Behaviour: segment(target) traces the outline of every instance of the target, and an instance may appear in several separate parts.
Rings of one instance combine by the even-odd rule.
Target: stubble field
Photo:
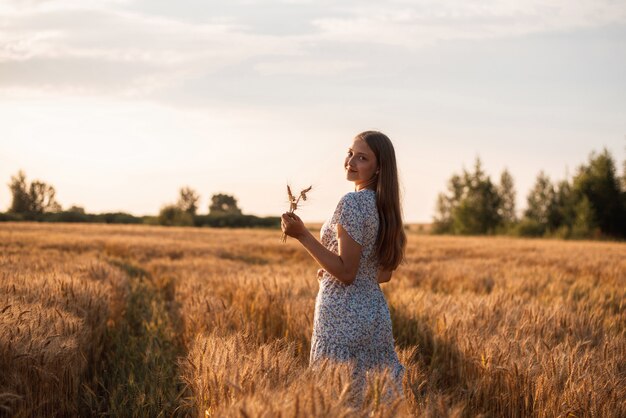
[[[382,288],[390,305],[398,354],[407,369],[403,398],[390,403],[381,402],[385,376],[372,376],[363,406],[353,409],[346,395],[347,370],[330,364],[316,372],[307,367],[317,285],[316,265],[296,242],[280,243],[278,230],[236,230],[97,225],[2,223],[0,229],[0,416],[193,416],[197,417],[356,416],[509,416],[513,417],[626,416],[626,243],[431,236],[410,232],[406,262]]]

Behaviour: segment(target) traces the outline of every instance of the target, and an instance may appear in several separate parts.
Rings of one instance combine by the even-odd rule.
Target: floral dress
[[[320,231],[321,243],[334,253],[338,253],[337,224],[341,224],[345,230],[362,248],[358,271],[353,284],[346,285],[325,271],[320,281],[320,287],[316,300],[310,358],[311,366],[323,358],[344,362],[352,362],[355,366],[356,388],[364,389],[366,371],[374,369],[389,368],[396,387],[401,394],[402,388],[402,380],[405,369],[399,361],[395,351],[390,314],[387,303],[377,281],[378,265],[375,249],[379,220],[376,202],[376,192],[369,189],[363,189],[357,192],[349,192],[341,198],[332,217],[324,223]]]

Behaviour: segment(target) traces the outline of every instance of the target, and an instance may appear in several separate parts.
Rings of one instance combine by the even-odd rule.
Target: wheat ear
[[[287,191],[288,199],[290,204],[289,213],[293,213],[297,210],[300,199],[306,202],[307,198],[307,193],[312,190],[312,186],[302,190],[299,194],[297,199],[293,194],[289,185],[287,185]],[[283,231],[281,238],[281,242],[285,243],[287,236]]]

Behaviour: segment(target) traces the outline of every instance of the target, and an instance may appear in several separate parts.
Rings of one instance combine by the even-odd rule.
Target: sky
[[[63,208],[78,204],[90,212],[124,211],[137,215],[156,214],[163,205],[176,202],[179,188],[189,185],[201,195],[199,213],[206,213],[213,193],[234,194],[243,212],[263,216],[279,214],[287,210],[286,183],[298,190],[314,185],[308,201],[297,211],[305,222],[321,222],[331,215],[340,197],[355,187],[345,179],[343,161],[355,134],[372,129],[387,133],[394,145],[399,166],[405,221],[432,222],[437,197],[453,174],[472,169],[477,157],[495,183],[506,168],[515,180],[518,213],[526,207],[526,196],[541,169],[554,181],[572,177],[593,151],[609,150],[621,168],[626,156],[626,3],[622,0],[419,0],[334,1],[280,0],[179,1],[147,0],[1,0],[0,9],[0,212],[9,208],[11,200],[8,182],[21,169],[29,181],[39,179],[53,185]]]

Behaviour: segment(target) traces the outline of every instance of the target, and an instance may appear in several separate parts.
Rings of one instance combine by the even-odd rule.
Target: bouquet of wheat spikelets
[[[288,198],[290,205],[289,213],[293,213],[297,210],[300,200],[307,201],[307,196],[306,194],[312,190],[312,186],[302,190],[296,199],[296,197],[293,194],[289,185],[287,185],[287,190]],[[285,243],[287,236],[283,231],[281,238],[281,242]]]

